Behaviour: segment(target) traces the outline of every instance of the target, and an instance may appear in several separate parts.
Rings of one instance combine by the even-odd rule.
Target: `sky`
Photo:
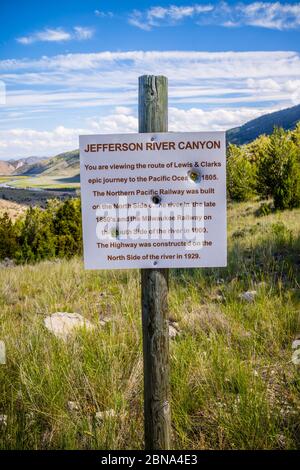
[[[6,159],[33,156],[49,156],[78,147],[78,135],[84,134],[137,132],[138,122],[137,118],[138,76],[145,74],[167,75],[169,82],[169,131],[225,130],[239,125],[263,114],[295,105],[300,103],[300,1],[191,1],[137,0],[133,1],[97,0],[55,0],[42,2],[34,0],[0,0],[0,159]]]

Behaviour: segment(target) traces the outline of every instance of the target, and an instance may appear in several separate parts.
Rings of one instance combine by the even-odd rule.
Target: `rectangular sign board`
[[[224,132],[189,132],[185,133],[155,133],[92,135],[80,135],[80,168],[84,253],[85,269],[169,268],[190,267],[209,267],[226,266],[227,258],[226,217],[226,145]]]

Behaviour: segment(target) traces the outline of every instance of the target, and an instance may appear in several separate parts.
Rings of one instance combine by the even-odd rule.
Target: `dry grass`
[[[3,199],[0,199],[0,217],[6,212],[8,213],[9,217],[13,220],[15,220],[21,216],[26,212],[27,207],[21,204],[16,203],[12,201],[8,201]]]

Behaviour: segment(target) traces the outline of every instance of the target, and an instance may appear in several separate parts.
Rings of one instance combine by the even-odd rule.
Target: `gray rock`
[[[111,409],[109,410],[108,410],[96,412],[95,416],[96,420],[101,421],[103,421],[107,419],[113,418],[117,415],[116,414],[115,410]]]
[[[10,267],[14,267],[15,265],[15,264],[14,260],[10,259],[6,257],[0,264],[0,267],[8,268]]]
[[[295,349],[300,348],[300,339],[295,339],[292,343],[292,349]]]
[[[59,339],[66,340],[80,328],[84,328],[90,330],[94,329],[95,327],[90,321],[86,319],[81,315],[77,313],[58,312],[46,317],[44,320],[45,327]]]
[[[172,340],[173,339],[177,336],[180,335],[180,331],[178,323],[174,321],[169,321],[169,336]]]
[[[3,427],[1,428],[6,428],[7,426],[7,415],[4,414],[0,414],[0,428]]]
[[[67,406],[67,407],[70,412],[74,412],[79,411],[80,407],[79,407],[78,403],[77,403],[73,401],[68,401]]]
[[[239,295],[239,298],[248,302],[254,302],[255,298],[257,295],[257,291],[253,290],[251,291],[247,291]]]

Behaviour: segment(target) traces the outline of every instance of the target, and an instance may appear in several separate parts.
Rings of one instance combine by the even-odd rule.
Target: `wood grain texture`
[[[143,133],[150,132],[168,132],[168,82],[166,77],[162,76],[152,76],[147,75],[139,77],[139,132]]]
[[[142,297],[143,350],[144,356],[144,412],[145,434],[145,449],[150,450],[169,450],[171,445],[170,439],[171,429],[169,395],[169,336],[168,313],[168,269],[146,269],[141,271]],[[162,76],[146,76],[139,77],[139,132],[166,132],[168,128],[168,103],[167,78]]]

